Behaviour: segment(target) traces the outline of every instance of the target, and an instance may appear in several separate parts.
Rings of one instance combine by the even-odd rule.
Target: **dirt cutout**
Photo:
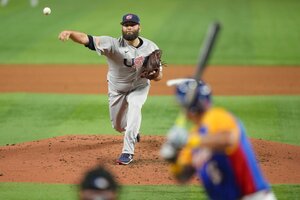
[[[0,92],[25,92],[58,93],[98,94],[107,94],[107,84],[106,79],[107,67],[95,65],[12,65],[0,65]],[[249,67],[245,66],[239,67],[209,66],[205,72],[203,79],[212,86],[214,95],[300,95],[300,67],[257,67],[253,66]],[[195,72],[194,66],[178,66],[174,67],[170,66],[164,68],[164,75],[163,80],[156,82],[152,82],[152,87],[150,90],[150,95],[173,95],[174,89],[166,86],[166,81],[170,79],[189,77]]]
[[[0,147],[0,182],[30,182],[53,183],[78,183],[84,172],[91,167],[100,164],[107,166],[122,184],[139,185],[172,184],[176,183],[168,170],[168,165],[159,157],[159,150],[165,138],[161,136],[142,136],[142,141],[136,145],[136,152],[133,163],[128,166],[115,165],[115,161],[121,153],[123,135],[77,135],[58,137],[42,140],[18,144],[12,144]],[[56,93],[72,93],[93,94],[106,93],[106,83],[105,79],[106,67],[86,66],[68,66],[64,65],[44,66],[26,66],[0,65],[0,92],[33,92]],[[203,78],[214,88],[214,95],[300,95],[300,68],[296,67],[261,67],[210,67]],[[291,145],[253,139],[251,141],[265,176],[271,183],[300,184],[300,146]],[[187,77],[194,72],[194,67],[181,67],[173,68],[169,67],[165,69],[164,81],[153,83],[150,95],[172,95],[172,89],[165,86],[166,80],[174,78]],[[199,182],[195,179],[191,183]]]

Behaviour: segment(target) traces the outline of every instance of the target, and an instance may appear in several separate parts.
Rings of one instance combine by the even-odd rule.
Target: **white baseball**
[[[43,10],[43,14],[47,15],[51,14],[51,9],[49,7],[45,7]]]

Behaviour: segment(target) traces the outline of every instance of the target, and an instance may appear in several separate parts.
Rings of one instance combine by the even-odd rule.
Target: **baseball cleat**
[[[120,157],[117,161],[118,164],[121,165],[127,165],[133,161],[133,154],[123,153],[122,153]]]
[[[141,136],[140,138],[140,133],[138,133],[136,139],[137,142],[140,142]]]

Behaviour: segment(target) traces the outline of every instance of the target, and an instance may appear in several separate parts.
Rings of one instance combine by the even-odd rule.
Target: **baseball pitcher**
[[[124,133],[123,150],[116,163],[127,165],[133,161],[135,143],[140,141],[140,129],[142,117],[141,112],[142,107],[146,101],[150,86],[150,80],[158,81],[162,79],[162,73],[161,52],[155,43],[145,38],[138,36],[141,29],[139,16],[130,13],[124,15],[121,22],[122,30],[122,35],[119,39],[108,36],[94,36],[75,31],[62,31],[59,35],[59,39],[63,41],[70,39],[75,42],[84,45],[91,50],[95,51],[100,55],[105,55],[109,67],[107,76],[109,105],[110,117],[113,128],[118,131]]]

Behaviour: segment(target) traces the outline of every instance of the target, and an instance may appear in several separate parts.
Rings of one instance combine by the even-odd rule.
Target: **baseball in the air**
[[[51,14],[51,9],[49,7],[45,7],[43,10],[43,14],[46,15],[47,15]]]

